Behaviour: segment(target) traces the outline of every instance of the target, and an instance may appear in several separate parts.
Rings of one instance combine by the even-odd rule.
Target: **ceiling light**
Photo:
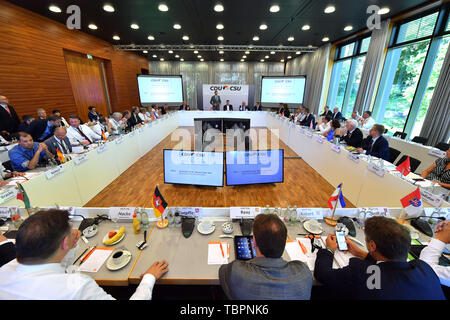
[[[59,7],[55,5],[51,5],[50,7],[49,5],[49,10],[56,13],[61,13],[62,11]]]
[[[244,59],[248,57],[246,56],[245,54],[242,58]]]
[[[321,40],[324,42],[330,41],[329,40],[329,38],[327,37],[325,37]]]
[[[243,62],[246,60],[242,59],[239,61]]]
[[[224,54],[224,52],[225,51],[221,50],[220,49],[219,54]]]
[[[155,40],[154,36],[150,35],[148,37],[149,40]]]
[[[250,54],[250,51],[245,51],[246,56],[247,55]]]
[[[280,11],[280,9],[279,5],[272,5],[269,10],[270,12],[275,13]]]
[[[266,60],[262,59],[259,61],[263,62]]]
[[[216,4],[214,7],[214,11],[219,12],[225,11],[224,10],[224,8],[222,4]]]
[[[310,48],[314,47],[312,45],[308,45],[309,49]]]
[[[258,36],[254,36],[253,39],[253,41],[259,41],[259,37]]]
[[[164,61],[164,58],[160,58],[160,61]]]
[[[175,29],[181,29],[181,25],[179,24],[174,24],[173,27]]]
[[[289,56],[288,55],[287,59],[291,59],[293,57]]]
[[[198,54],[198,51],[196,50],[195,49],[194,54]]]
[[[179,58],[179,55],[175,55],[175,58]]]
[[[296,54],[297,55],[301,54],[301,51],[297,51]]]
[[[159,4],[158,9],[163,12],[167,12],[169,10],[168,6],[164,3],[160,3],[162,4]]]
[[[292,36],[290,36],[287,40],[291,42],[292,41],[294,41],[294,37]]]
[[[265,30],[269,27],[265,24],[261,24],[259,28],[261,30]]]
[[[118,35],[114,35],[113,38],[113,40],[118,40],[116,41],[120,40],[120,37]]]
[[[88,27],[93,30],[97,30],[99,28],[94,24],[90,24]]]
[[[132,23],[131,28],[136,30],[139,29],[139,25],[135,24],[133,24]]]
[[[284,62],[286,60],[282,59],[281,58],[280,62]]]
[[[222,58],[219,60],[222,62],[225,60]]]
[[[267,54],[265,57],[265,59],[269,59],[270,58]]]
[[[202,58],[202,56],[200,55],[198,55],[197,58]]]
[[[305,25],[302,27],[302,31],[303,30],[305,31],[310,30],[310,25]]]
[[[169,54],[173,54],[173,51],[171,50],[168,51]]]
[[[216,38],[220,41],[223,41],[224,39],[224,37],[222,36],[218,36],[218,38]]]
[[[344,29],[344,31],[350,31],[354,28],[353,27],[349,25],[350,26],[346,26]]]
[[[194,45],[190,45],[190,47],[192,50],[195,46]]]
[[[188,41],[189,40],[189,36],[185,36],[187,35],[183,36],[182,38],[184,41]]]
[[[224,28],[223,24],[217,24],[216,29],[223,30],[221,29],[225,29]]]
[[[276,53],[275,51],[271,51],[270,54],[272,54],[272,55]]]
[[[203,60],[205,59],[200,59],[201,62],[205,61]]]
[[[329,6],[325,8],[324,12],[328,14],[329,13],[331,13],[335,12],[336,8],[333,6]]]
[[[151,57],[156,58],[157,58],[157,54],[156,56],[155,54]]]
[[[114,12],[115,10],[115,8],[110,4],[106,4],[103,6],[103,10],[107,12]]]
[[[378,12],[379,15],[383,15],[389,13],[390,11],[391,10],[387,7],[383,7],[385,8],[381,8]]]
[[[143,51],[144,54],[148,54],[148,51],[146,50]]]
[[[184,61],[184,59],[182,58],[180,58],[180,61]]]

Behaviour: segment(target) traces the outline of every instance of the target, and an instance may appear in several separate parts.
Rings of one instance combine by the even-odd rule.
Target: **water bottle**
[[[143,228],[147,229],[149,226],[149,220],[147,212],[144,210],[142,210],[141,213],[141,223]]]

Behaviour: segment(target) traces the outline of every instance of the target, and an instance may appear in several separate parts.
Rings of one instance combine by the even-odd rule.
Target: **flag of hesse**
[[[57,160],[61,162],[61,163],[65,163],[66,161],[66,159],[63,154],[59,149],[60,148],[56,148],[56,154]]]
[[[415,191],[409,194],[400,200],[403,207],[405,211],[408,215],[410,217],[414,217],[420,215],[423,211],[423,204],[421,198],[420,190],[418,187]]]
[[[396,167],[396,170],[400,172],[405,176],[406,176],[411,172],[410,161],[409,155],[404,162],[400,164]]]
[[[328,141],[332,141],[334,137],[334,133],[333,131],[335,130],[331,129],[328,134],[327,137],[327,139]]]
[[[337,199],[337,208],[341,208],[346,207],[346,205],[342,192],[341,188],[342,184],[340,184],[336,189],[332,195],[330,197],[328,201],[328,206],[329,204],[330,209],[334,209],[334,206],[333,206]]]
[[[158,218],[162,215],[165,209],[168,205],[168,204],[164,199],[161,193],[160,192],[158,187],[156,187],[155,190],[154,194],[152,198],[152,204],[154,211],[155,217]]]

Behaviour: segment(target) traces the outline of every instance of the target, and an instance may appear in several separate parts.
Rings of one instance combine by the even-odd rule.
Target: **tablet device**
[[[235,249],[236,259],[239,260],[248,260],[252,259],[257,256],[256,255],[256,251],[253,247],[253,237],[251,236],[235,236],[234,239]]]

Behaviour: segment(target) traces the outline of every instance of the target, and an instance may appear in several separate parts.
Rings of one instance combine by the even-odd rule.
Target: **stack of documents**
[[[224,241],[222,242],[208,242],[208,265],[218,265],[227,264],[228,262],[229,257],[230,253],[230,247],[228,243]]]

